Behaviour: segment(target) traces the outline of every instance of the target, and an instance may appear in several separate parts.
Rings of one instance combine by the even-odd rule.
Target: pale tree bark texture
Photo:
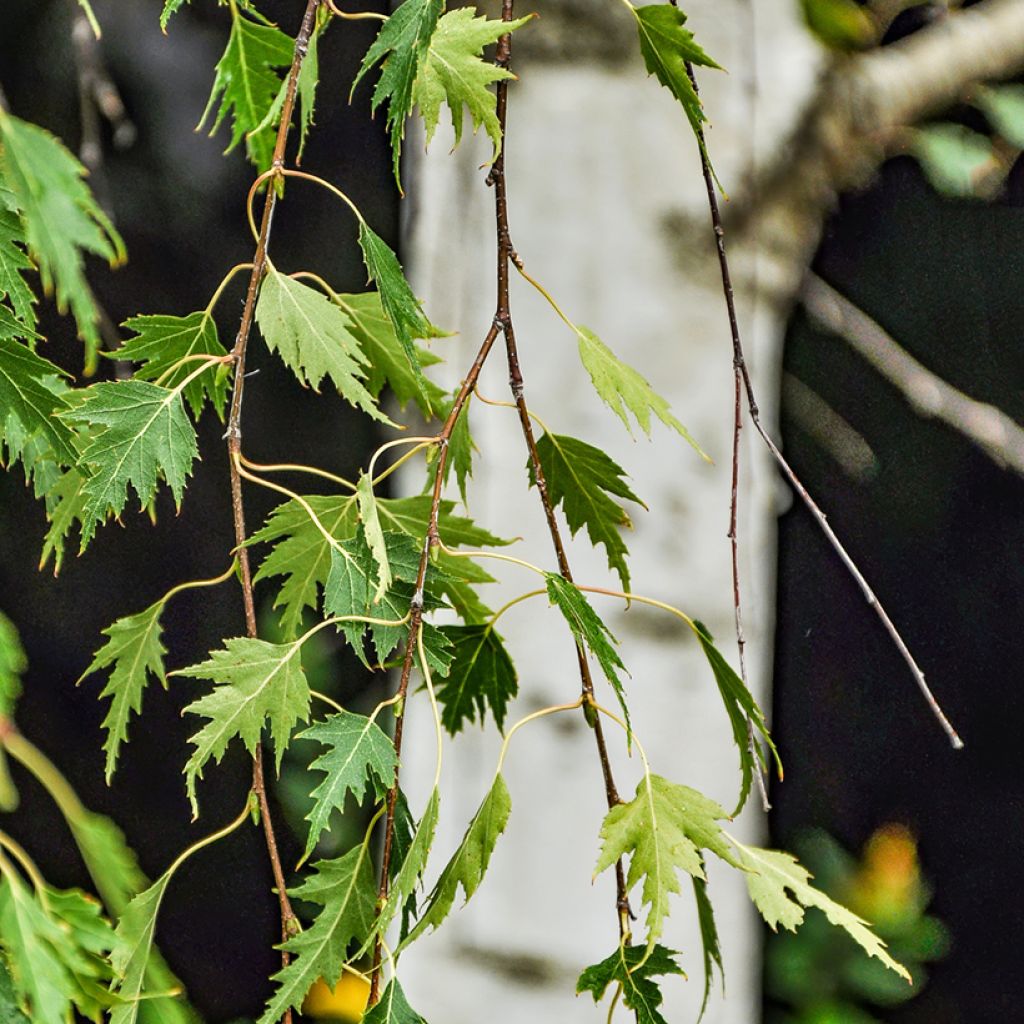
[[[625,468],[649,512],[636,508],[628,540],[634,591],[667,601],[702,619],[736,664],[728,528],[732,410],[732,353],[697,149],[680,107],[644,71],[630,18],[614,6],[579,0],[547,9],[514,40],[506,153],[512,241],[530,273],[544,283],[571,318],[588,326],[650,380],[715,461],[709,466],[661,426],[632,440],[592,392],[572,335],[524,281],[514,280],[512,299],[527,401],[552,429],[602,447]],[[711,156],[730,198],[725,213],[743,337],[765,427],[775,432],[784,325],[837,190],[863,185],[883,157],[888,134],[957,100],[974,81],[1011,76],[1024,66],[1024,5],[1018,0],[987,0],[891,48],[830,60],[808,34],[793,0],[699,0],[686,11],[698,40],[730,73],[700,72]],[[572,993],[580,969],[612,953],[617,941],[614,884],[610,872],[591,882],[605,804],[598,762],[583,717],[565,715],[540,720],[516,736],[506,766],[514,811],[484,884],[471,905],[404,957],[403,976],[427,1018],[449,1022],[592,1021],[600,1011]],[[483,140],[467,139],[453,156],[439,133],[426,157],[419,136],[408,141],[405,253],[411,275],[434,320],[459,334],[436,345],[457,385],[494,313],[494,214]],[[736,752],[709,668],[676,621],[653,610],[594,598],[621,644],[635,726],[656,771],[733,807],[739,781]],[[776,518],[789,496],[749,424],[741,440],[740,557],[749,679],[761,705],[770,706]],[[555,568],[540,503],[527,489],[526,452],[513,410],[472,403],[470,415],[478,452],[468,501],[473,515],[503,535],[520,537],[519,557]],[[572,641],[540,599],[511,611],[499,624],[518,665],[522,693],[509,720],[578,695]],[[760,939],[742,880],[711,866],[711,886],[728,978],[728,998],[717,988],[705,1019],[715,1024],[745,1024],[759,1017]],[[490,734],[470,733],[446,758],[447,809],[439,831],[439,853],[452,850],[489,784],[499,742]],[[665,984],[667,1019],[694,1020],[702,992],[699,936],[691,897],[683,893],[664,941],[683,954],[690,980]],[[422,765],[405,773],[414,810],[423,805],[432,771],[431,723],[413,708],[405,750]],[[579,537],[569,549],[577,582],[616,587],[602,556]],[[640,768],[624,756],[622,737],[610,733],[621,796],[631,798]],[[497,351],[480,383],[485,397],[508,401],[507,369]],[[746,840],[764,840],[765,821],[754,796],[733,830]],[[496,590],[494,606],[537,584],[515,569]]]

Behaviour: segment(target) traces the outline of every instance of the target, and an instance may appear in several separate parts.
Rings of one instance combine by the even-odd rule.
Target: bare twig
[[[926,702],[955,749],[961,749],[964,744],[942,710],[928,686],[924,675],[899,632],[863,575],[829,524],[826,517],[802,483],[762,424],[745,359],[736,316],[734,297],[724,239],[724,232],[711,167],[702,144],[699,149],[718,257],[732,340],[734,366],[742,378],[751,421],[778,465],[810,512],[833,548],[860,588],[869,605],[873,607],[882,624],[910,670]],[[693,79],[692,66],[687,69]]]
[[[1000,466],[1024,476],[1024,429],[998,408],[971,398],[929,370],[906,351],[882,327],[819,277],[810,273],[805,280],[799,298],[814,321],[846,342],[900,392],[919,415],[940,420],[981,449]]]

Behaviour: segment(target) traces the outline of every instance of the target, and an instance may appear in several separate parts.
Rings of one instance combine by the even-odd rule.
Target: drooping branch
[[[919,415],[940,420],[981,449],[1000,466],[1024,475],[1024,429],[998,408],[971,398],[932,372],[912,356],[876,322],[816,275],[808,274],[800,293],[800,300],[814,321],[846,342],[900,392]]]

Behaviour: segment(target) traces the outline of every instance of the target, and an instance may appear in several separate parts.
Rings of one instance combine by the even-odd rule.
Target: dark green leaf
[[[585,525],[592,544],[605,546],[610,568],[617,572],[624,591],[629,591],[630,579],[625,557],[628,552],[620,532],[622,527],[631,528],[632,524],[627,512],[607,495],[612,494],[644,505],[624,481],[625,471],[603,451],[575,438],[545,433],[537,443],[537,451],[550,499],[554,505],[561,504],[573,536]],[[532,485],[536,483],[531,463],[529,467]]]
[[[704,973],[704,985],[701,1009],[697,1024],[705,1013],[710,995],[715,969],[722,980],[724,994],[724,968],[712,903],[707,893],[707,881],[703,878],[694,874],[692,878],[693,889],[698,915],[698,922],[701,936]]]
[[[478,712],[482,726],[487,708],[491,710],[498,728],[502,730],[508,703],[518,691],[516,670],[499,636],[490,625],[442,626],[443,633],[454,645],[454,658],[448,677],[437,690],[436,696],[442,706],[441,721],[450,734],[456,735],[466,722],[475,722]]]
[[[391,883],[387,902],[381,911],[375,930],[380,934],[384,934],[396,913],[410,905],[412,896],[421,879],[432,845],[437,825],[439,809],[439,792],[436,786],[432,792],[426,808]]]
[[[463,504],[467,505],[467,482],[472,473],[472,461],[475,448],[470,431],[469,412],[471,397],[466,402],[452,430],[448,444],[448,457],[445,465],[444,480],[446,485],[453,469],[454,470]]]
[[[22,223],[16,212],[13,195],[5,190],[0,181],[0,300],[7,299],[16,319],[21,322],[28,331],[33,331],[36,325],[34,305],[36,298],[24,278],[24,271],[33,269],[33,265],[26,255],[25,248],[28,244]],[[5,202],[5,196],[9,197],[13,207],[8,209]]]
[[[112,359],[133,361],[141,364],[134,372],[134,378],[152,382],[163,377],[162,384],[173,389],[197,368],[197,361],[190,360],[173,369],[175,365],[188,357],[205,354],[219,356],[227,355],[220,342],[213,318],[204,312],[195,312],[183,317],[160,315],[136,316],[124,322],[123,327],[137,333],[119,349],[109,354]],[[207,400],[211,402],[219,418],[223,418],[228,389],[228,377],[222,368],[214,372],[200,375],[185,386],[183,394],[195,417],[199,417]]]
[[[621,987],[623,1004],[635,1013],[637,1024],[668,1024],[660,1010],[662,995],[659,986],[653,979],[658,976],[674,974],[686,977],[676,960],[678,952],[657,944],[653,948],[629,945],[621,947],[605,960],[587,968],[581,973],[576,986],[577,993],[590,992],[597,1003],[602,999],[608,986],[613,983]]]
[[[378,795],[394,785],[397,760],[392,742],[374,721],[361,715],[343,711],[318,722],[297,737],[320,742],[327,750],[309,764],[310,769],[326,773],[326,777],[311,793],[315,805],[307,816],[310,826],[304,856],[308,857],[328,824],[332,811],[343,809],[346,797],[350,792],[357,798],[361,797],[368,781],[373,782]]]
[[[52,556],[54,560],[54,575],[58,574],[62,565],[67,537],[77,522],[81,528],[85,521],[88,499],[84,489],[89,478],[73,468],[58,476],[46,493],[50,526],[45,536],[40,559],[40,568],[44,568]]]
[[[369,1009],[363,1019],[363,1024],[426,1024],[426,1020],[410,1007],[396,976],[389,982],[378,1003]]]

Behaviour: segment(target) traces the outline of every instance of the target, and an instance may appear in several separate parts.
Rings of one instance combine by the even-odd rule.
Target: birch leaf
[[[395,976],[388,984],[378,1003],[369,1009],[363,1019],[363,1024],[426,1024],[424,1018],[411,1008],[398,980]]]
[[[673,974],[686,976],[675,959],[680,954],[657,943],[652,949],[642,946],[627,945],[618,949],[603,961],[587,968],[581,973],[576,986],[577,994],[590,991],[595,1002],[600,1002],[609,985],[614,984],[621,987],[623,1002],[627,1009],[633,1010],[638,1024],[669,1024],[660,1009],[663,999],[658,983],[652,979],[658,976]]]
[[[442,705],[441,722],[451,735],[457,734],[465,723],[474,722],[478,712],[482,726],[487,709],[491,711],[498,729],[502,731],[508,703],[519,692],[516,670],[500,637],[490,624],[441,627],[444,633],[454,646],[453,664],[446,679],[437,689],[437,700]]]

